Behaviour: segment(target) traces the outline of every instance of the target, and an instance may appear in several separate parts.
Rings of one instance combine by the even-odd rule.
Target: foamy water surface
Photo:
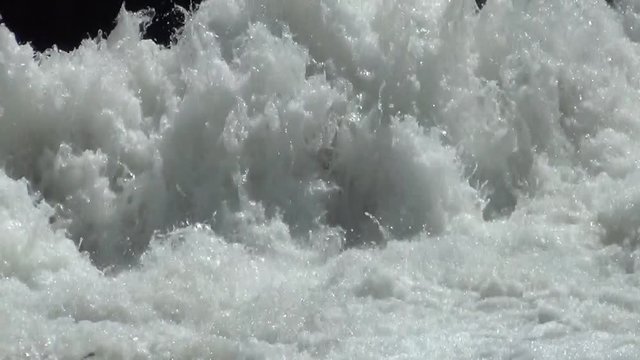
[[[116,29],[105,39],[86,40],[76,51],[35,54],[29,45],[18,45],[12,33],[0,24],[0,359],[639,359],[640,344],[640,1],[624,0],[616,11],[600,0],[492,0],[478,13],[472,0],[208,0],[194,12],[170,49],[140,38],[146,15],[121,12]]]

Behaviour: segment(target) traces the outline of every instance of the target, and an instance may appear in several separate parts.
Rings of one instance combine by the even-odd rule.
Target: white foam
[[[616,11],[601,1],[572,2],[492,0],[478,14],[472,1],[389,1],[209,0],[190,17],[171,48],[162,48],[138,34],[147,14],[120,13],[116,29],[105,39],[86,40],[77,50],[34,55],[29,45],[18,45],[10,31],[0,24],[0,352],[6,358],[346,358],[517,358],[638,358],[638,200],[640,56],[636,33],[637,3],[625,0]]]

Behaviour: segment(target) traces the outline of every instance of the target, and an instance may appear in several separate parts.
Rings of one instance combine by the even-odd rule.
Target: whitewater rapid
[[[193,12],[169,49],[141,38],[148,14],[121,11],[115,30],[105,38],[87,39],[76,51],[35,53],[29,45],[18,45],[12,32],[0,24],[0,359],[639,359],[640,348],[640,1],[622,0],[616,10],[599,0],[492,0],[478,13],[473,0],[208,0]]]

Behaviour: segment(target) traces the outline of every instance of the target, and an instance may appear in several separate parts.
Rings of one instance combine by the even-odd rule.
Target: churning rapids
[[[621,1],[616,10],[600,0],[491,0],[479,13],[471,0],[208,0],[195,10],[169,49],[140,38],[149,14],[120,12],[116,29],[104,38],[86,40],[76,51],[35,53],[29,45],[18,45],[13,34],[0,24],[0,359],[77,359],[640,359],[640,18],[640,1]]]

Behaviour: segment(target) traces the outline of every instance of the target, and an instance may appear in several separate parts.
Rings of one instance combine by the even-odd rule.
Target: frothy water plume
[[[29,45],[18,45],[12,33],[0,24],[0,321],[0,353],[10,358],[393,358],[638,358],[640,305],[638,249],[640,136],[640,53],[637,30],[640,7],[635,1],[621,1],[613,8],[601,1],[490,0],[479,13],[474,1],[208,0],[189,16],[173,47],[162,47],[140,36],[149,14],[121,12],[116,27],[107,37],[87,40],[75,51],[35,53]]]

